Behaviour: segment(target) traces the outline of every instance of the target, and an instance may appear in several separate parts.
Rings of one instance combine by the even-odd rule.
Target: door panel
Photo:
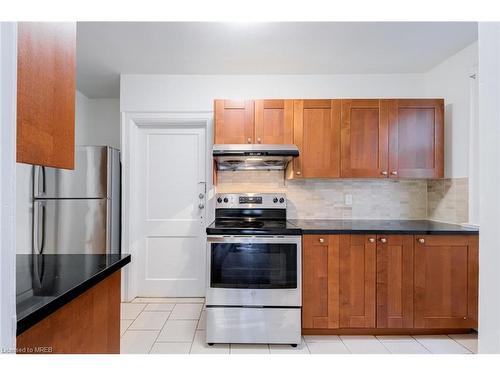
[[[250,100],[243,101],[225,100],[215,100],[215,144],[233,144],[254,143],[254,102]]]
[[[339,236],[317,235],[303,235],[303,291],[302,328],[339,328]]]
[[[294,103],[294,141],[299,149],[300,156],[294,159],[293,172],[293,177],[298,178],[334,178],[340,176],[340,100],[296,100]]]
[[[341,159],[341,177],[387,177],[388,159],[388,131],[387,100],[342,100]]]
[[[389,117],[390,141],[389,149],[390,157],[389,166],[391,177],[416,178],[439,178],[444,176],[444,103],[442,99],[402,99],[390,101]]]
[[[377,251],[377,328],[413,328],[413,236],[409,235],[390,235],[388,236],[378,236]]]
[[[138,292],[140,296],[203,296],[205,287],[205,209],[198,206],[205,205],[205,130],[201,128],[145,128],[139,129],[139,143],[138,168],[141,172],[137,205],[142,211],[139,245],[140,249],[138,263]]]
[[[340,235],[340,328],[375,328],[375,314],[376,260],[375,256],[376,252],[376,240],[375,236],[366,235]]]
[[[256,143],[271,144],[293,144],[293,100],[255,100],[255,135],[254,139]]]
[[[477,236],[435,236],[415,236],[415,328],[476,328],[477,322]]]
[[[107,213],[109,209],[109,199],[67,199],[53,200],[48,199],[34,201],[33,247],[34,253],[53,254],[66,254],[77,253],[100,254],[105,253],[109,247],[109,224],[107,220]]]
[[[18,22],[17,90],[17,162],[69,169],[74,169],[74,147],[76,72],[76,22],[61,23],[57,22]]]

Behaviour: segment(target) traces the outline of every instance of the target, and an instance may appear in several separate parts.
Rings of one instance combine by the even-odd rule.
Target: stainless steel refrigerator
[[[120,207],[121,174],[119,150],[104,146],[77,146],[75,154],[75,170],[68,170],[37,166],[33,166],[33,223],[32,248],[34,254],[64,254],[85,253],[89,254],[120,253],[120,224],[121,220]]]

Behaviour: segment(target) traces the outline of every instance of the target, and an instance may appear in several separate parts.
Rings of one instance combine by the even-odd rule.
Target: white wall
[[[16,288],[15,279],[15,250],[16,246],[15,229],[15,207],[14,202],[16,193],[15,188],[15,145],[16,123],[16,88],[17,46],[17,23],[0,22],[0,151],[0,355],[2,351],[8,352],[15,348],[16,313],[15,292]]]
[[[111,99],[90,99],[77,90],[76,98],[75,144],[79,145],[108,145],[116,148],[120,148],[120,120],[119,99],[109,98]]]
[[[422,97],[426,95],[425,81],[422,74],[349,75],[130,75],[121,75],[120,90],[120,108],[121,112],[162,111],[213,111],[213,99],[220,98],[320,98],[348,97],[359,98],[382,97]]]
[[[479,353],[500,353],[500,217],[500,201],[499,197],[500,175],[500,106],[500,23],[481,22],[479,26],[479,135],[480,148],[479,156],[481,168],[479,172],[480,178],[480,223],[481,227],[479,261],[480,292],[479,325]]]

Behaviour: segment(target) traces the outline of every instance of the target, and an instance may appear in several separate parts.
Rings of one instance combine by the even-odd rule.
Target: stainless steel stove
[[[207,305],[206,336],[207,343],[274,343],[298,345],[301,340],[301,244],[300,229],[286,221],[286,196],[282,194],[271,194],[246,193],[248,194],[218,194],[216,198],[216,219],[207,229],[208,274],[206,300]]]

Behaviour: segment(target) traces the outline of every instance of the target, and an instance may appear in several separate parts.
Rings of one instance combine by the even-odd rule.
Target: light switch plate
[[[352,204],[352,194],[345,194],[344,198],[345,204],[346,205],[351,206]]]

